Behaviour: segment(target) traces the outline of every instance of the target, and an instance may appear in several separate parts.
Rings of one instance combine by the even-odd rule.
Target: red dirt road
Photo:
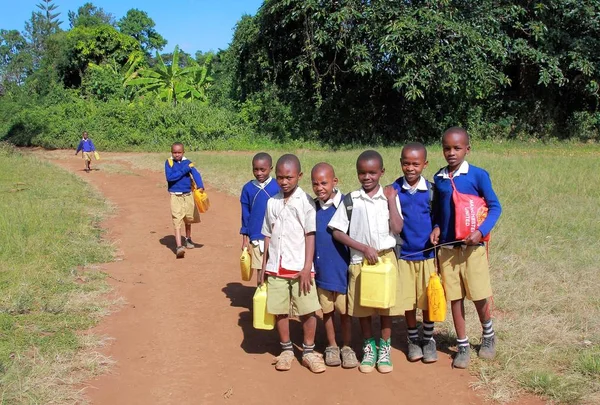
[[[86,393],[92,404],[283,404],[291,402],[341,404],[480,404],[485,402],[468,386],[474,380],[467,371],[451,369],[449,355],[440,351],[437,364],[408,363],[402,350],[406,350],[403,322],[399,318],[394,329],[394,373],[362,375],[357,369],[328,368],[324,374],[314,375],[295,361],[291,371],[283,373],[274,370],[270,362],[279,349],[276,331],[257,331],[252,328],[250,307],[254,288],[251,282],[241,283],[239,273],[239,204],[236,198],[209,188],[211,208],[193,228],[193,240],[202,247],[187,251],[185,259],[176,260],[172,250],[174,246],[167,193],[163,173],[136,170],[136,175],[127,174],[128,164],[114,160],[119,154],[102,154],[124,167],[123,173],[102,171],[102,162],[92,164],[101,170],[84,173],[81,159],[65,159],[67,152],[53,152],[47,156],[57,164],[75,173],[90,183],[117,207],[116,215],[103,223],[109,238],[116,243],[119,260],[101,266],[110,276],[116,294],[124,297],[127,303],[122,309],[103,320],[94,331],[114,338],[113,342],[104,352],[118,362],[111,372],[87,383]],[[301,344],[301,329],[298,322],[292,322],[293,343]],[[324,350],[324,330],[319,323],[317,350]],[[355,348],[359,354],[358,328],[355,323]]]

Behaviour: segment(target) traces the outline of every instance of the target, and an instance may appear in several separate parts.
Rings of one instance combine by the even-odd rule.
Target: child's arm
[[[90,139],[89,139],[91,147],[92,152],[93,151],[96,151],[96,149],[94,144],[92,140]]]
[[[249,235],[248,224],[251,211],[251,205],[249,195],[244,187],[241,194],[240,198],[241,208],[241,226],[240,233],[242,236],[242,249],[248,246],[249,240]]]
[[[82,150],[83,145],[83,141],[80,141],[76,150],[75,156],[76,155]]]
[[[202,178],[200,173],[196,168],[193,163],[188,164],[190,168],[190,172],[198,188],[204,189],[204,186]]]
[[[493,190],[491,180],[488,173],[482,170],[482,173],[478,176],[477,183],[480,196],[485,199],[488,209],[488,213],[486,218],[476,231],[467,236],[465,240],[465,244],[470,245],[475,245],[480,244],[483,237],[489,234],[497,222],[502,212],[501,206],[497,196]]]
[[[403,226],[403,221],[402,217],[400,213],[400,204],[397,191],[393,186],[389,185],[384,188],[384,194],[388,201],[388,206],[390,218],[390,230],[394,235],[398,235],[401,233]]]
[[[298,274],[294,276],[294,279],[300,278],[300,291],[304,293],[305,295],[309,293],[313,284],[311,272],[313,264],[315,247],[315,232],[305,234],[305,261],[303,269]]]
[[[165,173],[167,181],[171,182],[172,181],[177,181],[185,176],[189,175],[191,169],[188,164],[175,164],[171,167],[167,160],[165,163]]]
[[[266,270],[266,265],[268,261],[269,253],[268,254],[269,251],[270,237],[265,236],[264,241],[264,251],[263,258],[262,269],[259,270],[257,276],[257,285],[260,286],[264,283],[264,279]]]
[[[430,235],[429,239],[431,243],[435,246],[439,243],[440,230],[439,226],[440,222],[439,213],[439,193],[437,188],[435,184],[435,174],[431,186],[433,189],[432,214],[432,223],[433,229]]]
[[[363,244],[353,239],[347,234],[350,224],[344,202],[342,202],[338,207],[332,219],[327,226],[332,230],[332,235],[335,240],[351,248],[361,252],[370,264],[375,264],[378,259],[377,251],[373,248],[365,244]]]

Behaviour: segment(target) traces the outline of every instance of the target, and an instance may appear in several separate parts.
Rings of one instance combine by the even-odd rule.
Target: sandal
[[[284,350],[279,356],[274,359],[275,369],[279,371],[287,371],[291,369],[291,366],[294,359],[294,352],[291,350]]]

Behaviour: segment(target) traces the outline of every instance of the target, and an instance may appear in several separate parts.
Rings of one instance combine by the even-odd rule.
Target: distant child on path
[[[82,151],[82,156],[85,162],[85,171],[89,173],[91,169],[91,163],[92,153],[96,151],[96,149],[91,139],[88,138],[88,134],[85,130],[82,135],[83,137],[79,143],[75,155]]]
[[[472,300],[477,310],[483,331],[479,358],[494,359],[496,351],[495,347],[496,341],[490,311],[490,299],[492,295],[487,254],[482,238],[489,234],[501,215],[501,205],[493,189],[489,174],[485,170],[469,164],[465,159],[470,150],[470,141],[468,133],[463,128],[453,127],[445,131],[442,138],[443,153],[448,165],[437,172],[434,177],[437,198],[434,215],[434,228],[429,239],[434,245],[457,242],[448,246],[442,246],[439,251],[439,260],[446,297],[450,300],[453,319],[457,337],[458,352],[453,361],[452,366],[458,368],[467,368],[470,361],[470,349],[465,325],[464,298]],[[482,197],[486,202],[489,210],[486,218],[477,229],[461,241],[456,241],[454,204],[452,198],[453,191],[451,178],[458,192]]]
[[[315,278],[319,299],[323,313],[323,318],[328,342],[328,346],[325,351],[325,364],[329,366],[337,366],[341,364],[343,368],[353,368],[358,366],[358,361],[355,353],[351,347],[352,323],[351,317],[347,313],[347,304],[346,297],[348,286],[349,251],[346,246],[333,239],[332,232],[328,225],[336,210],[341,203],[343,196],[336,188],[338,180],[332,166],[327,163],[318,163],[311,171],[312,188],[316,196],[316,227],[314,264],[316,273]],[[343,346],[340,350],[336,342],[334,323],[334,314],[336,310],[340,313]]]
[[[259,153],[254,156],[252,162],[253,172],[255,179],[246,183],[242,189],[240,199],[242,213],[240,234],[242,235],[242,249],[248,248],[251,258],[251,268],[257,271],[257,280],[261,280],[261,276],[264,248],[264,237],[261,232],[268,200],[279,192],[279,186],[270,175],[272,168],[272,159],[270,155],[266,153]]]
[[[170,203],[176,243],[176,258],[183,258],[185,254],[185,248],[191,249],[195,247],[191,239],[191,223],[200,223],[200,216],[195,204],[193,196],[191,192],[191,178],[193,178],[198,188],[204,188],[201,175],[190,160],[184,157],[184,147],[182,143],[176,142],[171,146],[171,153],[172,157],[165,162],[165,173],[168,184],[168,190],[170,194]],[[186,236],[183,245],[181,235],[181,223],[185,224],[185,232]]]
[[[363,358],[358,369],[364,373],[370,373],[376,366],[380,373],[390,373],[393,369],[391,358],[391,340],[392,316],[404,315],[404,309],[400,304],[386,310],[360,306],[360,277],[363,259],[374,265],[380,257],[389,259],[397,272],[397,259],[394,250],[396,243],[395,235],[401,232],[403,224],[396,190],[391,186],[384,188],[378,183],[385,171],[382,156],[374,150],[367,150],[359,155],[356,163],[358,178],[362,188],[351,193],[353,206],[351,219],[349,217],[343,200],[329,224],[333,231],[333,238],[349,247],[351,252],[351,263],[349,267],[348,314],[359,318],[364,340],[363,347]],[[376,341],[372,333],[371,317],[378,314],[381,318],[381,336],[378,353]],[[396,288],[397,302],[401,303],[401,290],[398,275]]]
[[[432,199],[433,193],[432,186],[422,175],[423,170],[427,167],[427,151],[424,145],[420,143],[409,143],[402,149],[400,162],[403,175],[392,184],[398,192],[398,197],[400,201],[404,223],[400,236],[402,241],[399,250],[398,260],[399,272],[401,278],[403,306],[406,310],[405,315],[408,332],[408,361],[415,361],[422,360],[426,363],[431,363],[437,361],[436,343],[433,337],[434,323],[429,320],[427,289],[429,278],[436,271],[433,246],[430,242],[429,237],[433,229],[432,224]],[[417,328],[417,309],[421,309],[423,314],[423,339],[419,341],[419,332]]]
[[[281,190],[278,194],[268,200],[262,231],[265,238],[265,252],[263,260],[263,270],[261,277],[267,276],[268,293],[267,298],[267,312],[276,315],[276,321],[282,352],[276,359],[275,369],[281,371],[290,370],[294,356],[293,347],[290,337],[289,323],[290,303],[296,314],[300,316],[303,329],[303,347],[302,364],[315,373],[323,373],[326,369],[322,356],[313,350],[317,322],[315,313],[320,306],[313,280],[314,273],[313,262],[315,244],[316,216],[315,204],[312,198],[299,187],[298,183],[302,175],[300,162],[295,155],[287,154],[280,157],[276,165],[276,178]]]

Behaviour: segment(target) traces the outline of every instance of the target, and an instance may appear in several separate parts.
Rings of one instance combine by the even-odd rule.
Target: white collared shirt
[[[415,187],[412,187],[406,180],[406,178],[403,178],[403,182],[402,187],[403,189],[408,191],[411,195],[415,194],[418,190],[423,191],[427,191],[428,189],[426,181],[424,177],[420,175],[420,178],[418,182]]]
[[[382,185],[373,197],[369,197],[366,192],[362,188],[351,193],[353,203],[352,218],[349,222],[345,205],[342,201],[339,205],[334,215],[328,225],[329,228],[336,229],[345,233],[349,233],[349,236],[356,241],[367,245],[378,251],[394,248],[396,244],[396,239],[390,229],[390,217],[388,205],[388,201],[383,192],[383,188]],[[351,263],[356,264],[361,263],[364,258],[363,254],[359,251],[351,249]],[[396,204],[399,212],[401,212],[400,201],[396,197]]]
[[[452,175],[453,178],[460,176],[462,174],[468,174],[469,169],[469,165],[467,161],[466,160],[458,167],[460,168],[456,169]],[[448,168],[447,165],[444,169],[437,174],[437,177],[441,177],[445,179],[449,179],[450,177],[450,173],[448,172]],[[435,182],[435,177],[434,180]]]
[[[286,202],[281,191],[276,195],[268,200],[262,230],[263,235],[270,238],[268,260],[266,266],[266,272],[277,274],[280,267],[293,271],[300,271],[304,268],[305,260],[305,234],[316,232],[316,210],[314,200],[299,187],[293,193]],[[310,268],[313,273],[315,268]]]
[[[342,197],[341,193],[337,190],[335,190],[335,194],[333,198],[328,200],[325,202],[318,200],[320,207],[322,210],[326,210],[331,207],[334,206],[337,210],[337,208],[341,202]]]
[[[258,182],[256,179],[252,180],[252,184],[253,184],[260,189],[264,189],[273,179],[272,177],[268,177],[263,183]]]

